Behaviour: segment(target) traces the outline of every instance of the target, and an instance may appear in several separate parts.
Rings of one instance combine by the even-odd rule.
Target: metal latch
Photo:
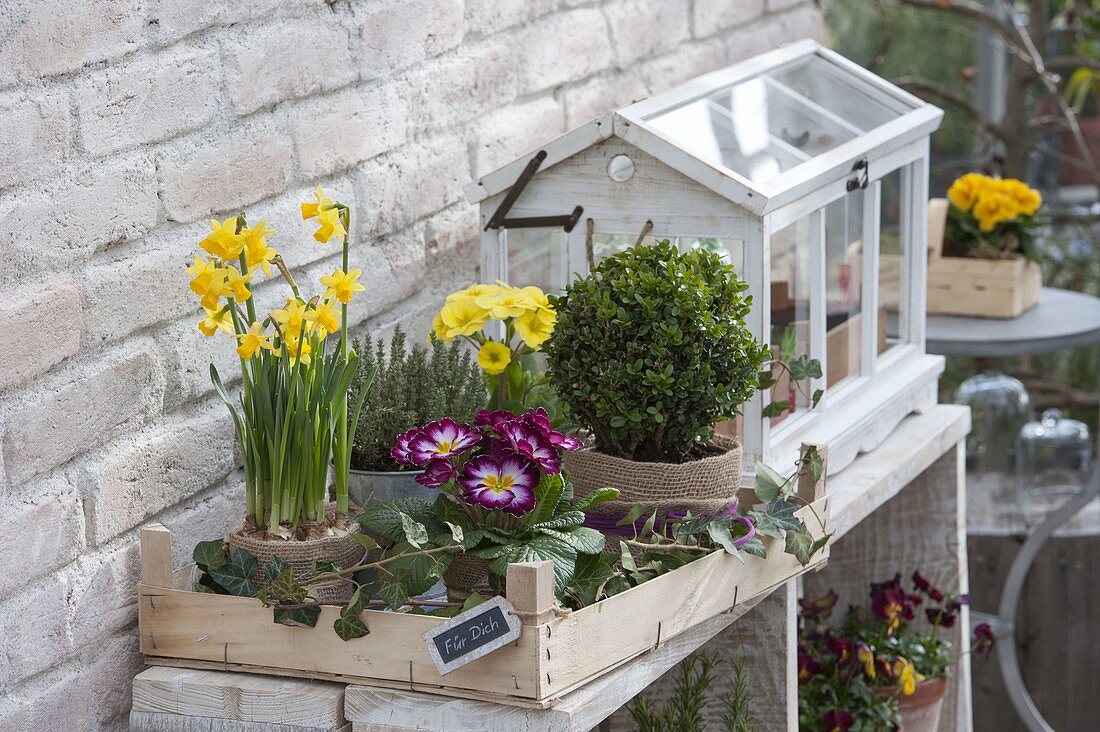
[[[869,166],[867,158],[861,158],[854,163],[852,167],[852,172],[858,172],[858,174],[847,181],[846,188],[849,193],[857,189],[866,189],[869,183]]]

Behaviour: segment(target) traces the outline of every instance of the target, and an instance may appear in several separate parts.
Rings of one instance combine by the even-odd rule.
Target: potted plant
[[[351,500],[363,507],[374,501],[405,497],[434,498],[434,491],[423,484],[423,471],[396,461],[390,453],[395,437],[416,427],[449,416],[467,423],[486,405],[487,393],[482,372],[457,342],[448,346],[434,340],[430,350],[419,344],[407,351],[405,332],[399,326],[394,329],[387,353],[383,340],[379,339],[373,349],[357,340],[353,343],[360,360],[348,394],[353,402],[363,393],[363,406],[352,443],[349,492]]]
[[[714,436],[714,424],[737,415],[740,405],[762,386],[761,371],[770,358],[770,347],[756,342],[744,322],[752,300],[743,294],[748,286],[715,253],[699,250],[681,253],[666,240],[652,246],[626,250],[606,259],[587,277],[578,279],[550,302],[557,312],[557,324],[546,345],[550,382],[566,407],[568,416],[586,430],[594,444],[565,455],[565,464],[580,496],[605,485],[620,489],[621,499],[605,505],[603,511],[623,515],[634,503],[707,515],[719,513],[735,500],[741,479],[741,446],[734,438]]]
[[[839,598],[832,590],[821,598],[800,600],[802,620],[798,646],[799,705],[800,727],[810,730],[874,730],[903,729],[907,732],[933,732],[937,729],[947,686],[948,670],[962,655],[951,655],[951,642],[942,636],[942,629],[953,627],[968,596],[942,592],[917,572],[913,572],[913,593],[903,589],[900,574],[888,581],[870,584],[870,610],[851,605],[839,629],[831,628],[826,622]],[[988,624],[977,625],[969,651],[988,657],[995,640]],[[915,624],[918,607],[927,599],[924,614],[927,624]]]
[[[187,271],[191,275],[190,288],[198,296],[205,315],[197,327],[209,337],[222,331],[237,340],[242,382],[239,398],[231,397],[214,365],[209,368],[214,387],[230,410],[244,466],[245,521],[227,537],[230,550],[245,549],[264,566],[275,555],[306,578],[318,560],[349,567],[362,558],[362,548],[349,534],[348,476],[351,443],[361,402],[349,404],[347,392],[358,361],[347,340],[347,306],[354,294],[365,288],[357,282],[361,270],[348,268],[350,211],[347,206],[328,198],[318,186],[315,201],[301,204],[302,218],[319,224],[313,237],[323,245],[336,237],[342,244],[342,266],[319,280],[324,289],[318,295],[303,295],[275,249],[267,244],[274,231],[263,221],[249,227],[244,214],[211,223],[211,231],[199,244],[206,256],[196,256]],[[283,306],[266,313],[258,312],[251,290],[260,276],[271,276],[274,267],[290,290]],[[334,502],[329,500],[329,465],[334,466]],[[261,585],[266,578],[257,570],[255,581]]]

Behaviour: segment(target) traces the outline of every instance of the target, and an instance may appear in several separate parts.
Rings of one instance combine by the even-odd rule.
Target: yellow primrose
[[[502,288],[494,294],[484,294],[473,298],[477,306],[487,311],[492,318],[503,319],[517,317],[521,315],[529,309],[525,298],[517,291],[511,288],[506,289]]]
[[[986,186],[989,180],[986,176],[975,173],[968,173],[957,179],[947,191],[947,198],[957,207],[968,212],[978,199],[980,193]]]
[[[284,340],[295,339],[302,332],[305,321],[306,306],[295,298],[288,298],[284,308],[272,311],[270,316],[279,326]]]
[[[305,202],[301,203],[302,220],[317,219],[321,227],[313,235],[316,240],[322,243],[327,243],[334,235],[342,237],[347,233],[340,219],[339,211],[332,199],[324,195],[322,187],[318,186],[315,191],[316,202]]]
[[[216,219],[210,219],[211,232],[199,243],[200,247],[212,256],[224,260],[236,259],[244,245],[243,237],[237,233],[237,217],[230,217],[219,223]]]
[[[204,308],[206,315],[198,324],[198,329],[205,335],[209,337],[213,336],[219,330],[232,334],[234,330],[229,304],[219,309]]]
[[[243,276],[235,267],[230,266],[224,268],[225,272],[225,286],[231,291],[234,298],[238,301],[242,302],[247,300],[251,297],[251,293],[247,286],[252,276],[251,272]]]
[[[361,274],[361,270],[357,268],[346,273],[340,269],[335,269],[331,276],[322,276],[319,281],[327,288],[322,296],[327,299],[334,298],[347,305],[354,293],[364,291],[365,287],[357,282]]]
[[[1015,218],[1017,214],[1017,209],[1013,200],[1003,193],[991,191],[982,195],[974,206],[973,213],[979,224],[979,228],[984,232],[991,232],[997,224]]]
[[[336,300],[327,300],[306,311],[304,316],[305,320],[315,324],[320,331],[331,334],[337,332],[340,327],[340,321],[338,313],[336,311]]]
[[[274,248],[267,246],[266,238],[275,233],[274,229],[270,228],[265,221],[261,221],[255,226],[243,229],[241,235],[244,241],[247,266],[251,270],[261,269],[266,277],[271,275],[271,261],[278,255]]]
[[[448,330],[444,324],[440,313],[437,313],[433,319],[430,334],[432,338],[443,341],[444,343],[449,344],[454,340],[453,336],[448,337]]]
[[[228,295],[231,291],[226,284],[228,272],[222,267],[218,267],[213,260],[203,260],[196,255],[194,259],[194,264],[186,269],[187,273],[194,277],[189,284],[191,290],[200,297],[200,301],[203,307],[209,309],[217,309],[219,298]]]
[[[450,301],[458,299],[471,299],[483,296],[490,296],[495,295],[501,291],[501,287],[497,285],[481,284],[474,284],[462,290],[457,291],[447,296],[446,300]]]
[[[240,342],[236,350],[241,359],[251,359],[260,348],[271,350],[273,347],[268,336],[263,334],[264,326],[262,322],[255,322],[251,324],[247,333],[236,335],[236,337]]]
[[[511,361],[511,351],[507,345],[493,341],[488,341],[480,349],[477,358],[478,363],[485,373],[491,376],[501,374]]]
[[[541,289],[535,286],[526,286],[518,290],[518,294],[530,308],[552,310],[548,297]]]
[[[452,339],[458,336],[470,336],[483,328],[490,318],[489,312],[478,306],[474,300],[469,298],[453,300],[445,303],[439,314],[441,320],[446,329],[445,338]]]
[[[556,320],[556,313],[551,310],[533,310],[523,313],[513,321],[516,332],[527,346],[536,350],[551,336]]]

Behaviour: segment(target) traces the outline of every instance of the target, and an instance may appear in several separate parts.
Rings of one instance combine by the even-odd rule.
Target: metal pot
[[[358,505],[365,508],[376,502],[401,498],[420,498],[430,501],[434,501],[439,491],[421,485],[415,481],[415,477],[424,471],[363,471],[351,469],[349,473],[349,498]]]

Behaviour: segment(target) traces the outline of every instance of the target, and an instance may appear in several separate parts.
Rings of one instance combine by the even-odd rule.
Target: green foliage
[[[724,659],[733,677],[722,696],[716,699],[710,692],[710,687],[717,678],[723,664],[723,658],[704,652],[700,652],[686,658],[678,665],[673,692],[668,701],[659,707],[652,707],[643,696],[637,696],[628,708],[640,732],[702,732],[707,729],[704,713],[707,706],[716,702],[722,705],[721,728],[725,732],[746,732],[750,729],[748,708],[751,698],[745,681],[742,661],[732,657]]]
[[[359,355],[359,365],[351,384],[351,397],[353,401],[361,394],[365,394],[363,407],[352,444],[352,468],[360,470],[383,471],[409,469],[394,462],[390,455],[395,436],[411,429],[445,417],[450,417],[460,421],[470,421],[479,410],[485,407],[488,397],[484,377],[468,351],[457,341],[448,346],[436,340],[429,350],[418,343],[408,350],[406,335],[398,325],[394,331],[388,350],[381,338],[373,347],[356,339],[354,349]],[[375,368],[378,372],[372,382],[368,377]]]
[[[835,710],[843,710],[853,715],[855,721],[847,732],[881,732],[898,729],[900,722],[897,700],[893,696],[877,694],[874,690],[874,686],[861,675],[856,674],[848,678],[837,673],[817,675],[799,687],[798,707],[799,713],[799,729],[809,732],[832,732],[824,719],[826,714]]]
[[[748,287],[716,253],[696,250],[683,254],[665,240],[652,246],[626,250],[604,260],[589,277],[575,280],[560,297],[552,298],[559,320],[546,347],[551,383],[568,410],[569,417],[591,431],[601,452],[633,460],[679,462],[690,458],[712,434],[713,423],[736,416],[739,406],[759,388],[761,367],[770,359],[770,348],[755,341],[744,323],[752,298],[743,294]]]

